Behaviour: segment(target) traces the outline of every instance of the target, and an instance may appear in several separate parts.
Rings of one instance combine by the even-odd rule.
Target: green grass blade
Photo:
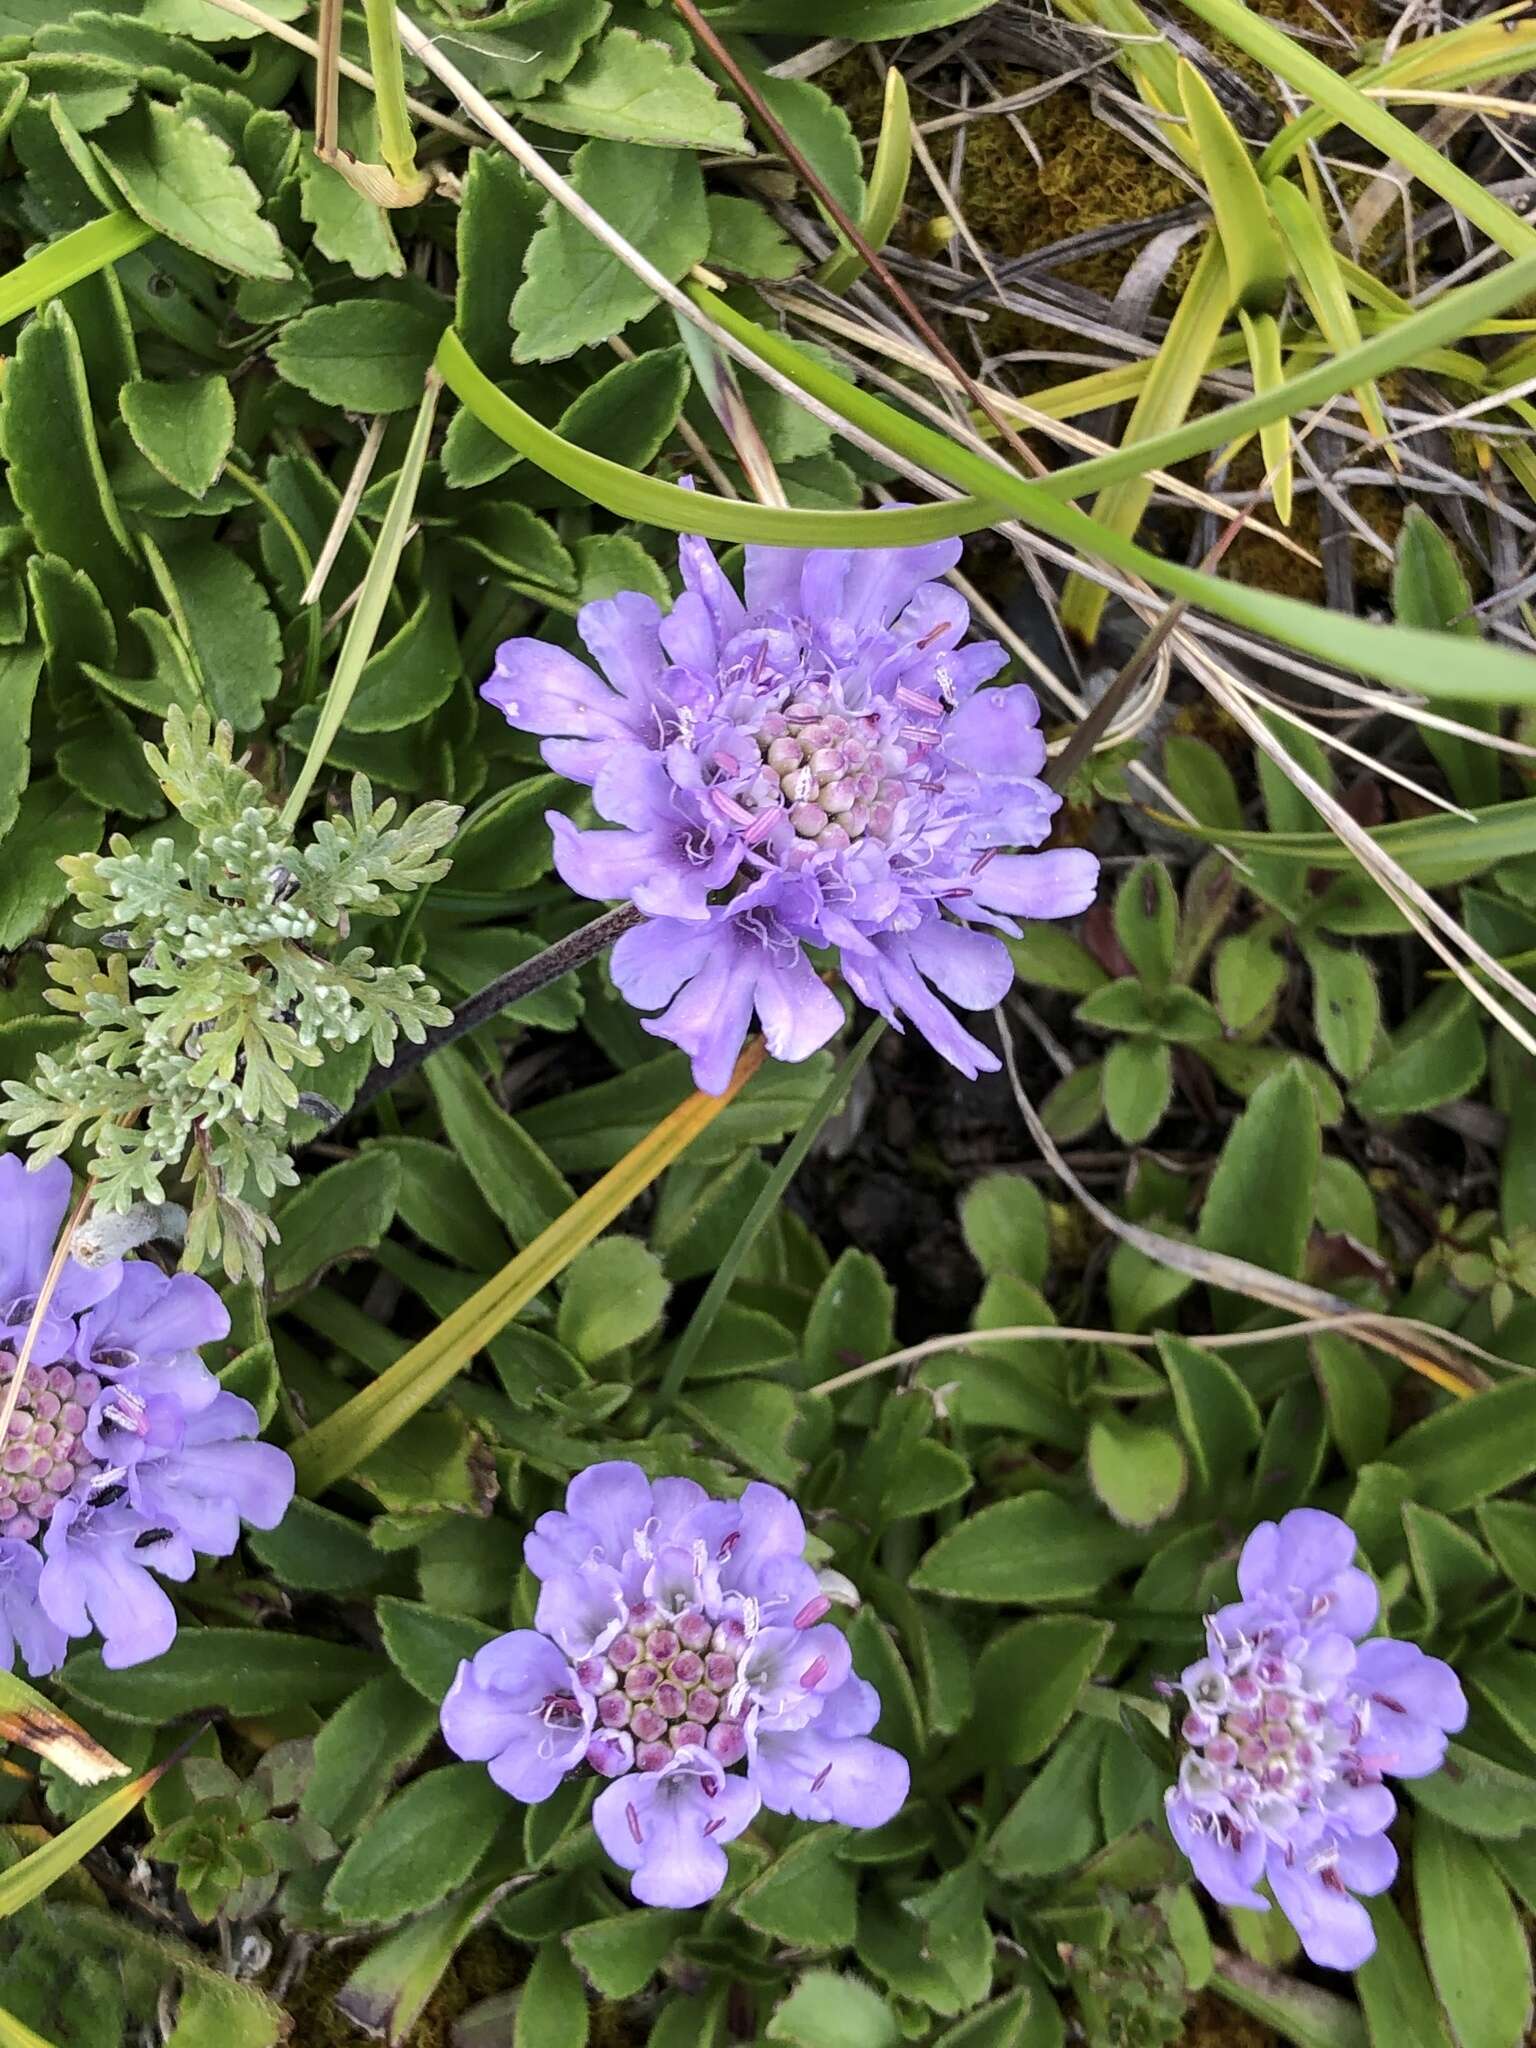
[[[61,237],[0,278],[0,324],[9,321],[51,299],[78,281],[108,266],[154,239],[156,232],[131,212],[118,210]]]
[[[1389,61],[1354,72],[1348,82],[1362,92],[1371,87],[1396,84],[1406,88],[1456,90],[1522,70],[1536,60],[1536,20],[1514,21],[1513,15],[1524,12],[1524,6],[1504,9],[1457,29],[1410,43]],[[1332,110],[1317,104],[1295,118],[1270,142],[1259,161],[1259,174],[1267,180],[1287,166],[1304,147],[1336,123]]]
[[[910,173],[912,155],[910,99],[903,75],[893,64],[887,69],[881,127],[867,188],[866,204],[859,226],[866,242],[877,252],[885,245],[900,213]],[[826,290],[839,294],[846,291],[868,267],[857,251],[844,247],[828,258],[817,274],[816,281]]]
[[[723,1257],[665,1369],[656,1398],[659,1411],[665,1413],[674,1405],[734,1283],[741,1266],[763,1226],[774,1212],[828,1118],[833,1114],[886,1028],[884,1020],[875,1020],[836,1069],[801,1127],[782,1153]]]
[[[1056,497],[1056,492],[1102,464],[1096,461],[1042,480],[1027,480],[859,390],[776,334],[759,328],[702,288],[693,288],[697,300],[763,357],[846,418],[964,489],[984,491],[1037,530],[1224,620],[1326,662],[1432,697],[1476,698],[1485,702],[1536,703],[1536,660],[1507,648],[1481,644],[1458,650],[1457,675],[1448,675],[1443,636],[1401,627],[1377,625],[1166,562]],[[1275,397],[1245,401],[1162,440],[1157,457],[1162,461],[1169,441],[1206,440],[1212,428],[1257,427],[1280,411]],[[1508,264],[1498,275],[1505,302],[1536,283],[1536,262]],[[1362,357],[1378,368],[1369,344],[1351,360],[1342,385],[1356,381]],[[1151,445],[1135,453],[1150,460]],[[1123,453],[1106,460],[1119,466]]]
[[[437,376],[429,375],[412,434],[347,631],[304,761],[282,812],[283,823],[291,827],[298,817],[342,725],[373,646],[392,590],[426,456],[441,385]]]
[[[1326,358],[1276,389],[1215,411],[1159,437],[1066,468],[1041,481],[1041,489],[1054,496],[1071,497],[1139,473],[1144,467],[1166,467],[1279,419],[1318,407],[1363,382],[1392,373],[1431,350],[1459,340],[1472,324],[1536,291],[1536,256],[1526,256],[1440,298],[1340,355]]]
[[[1299,285],[1318,329],[1336,355],[1359,346],[1363,338],[1340,260],[1314,207],[1295,185],[1283,178],[1275,180],[1268,190],[1272,210],[1290,251]],[[1353,388],[1356,401],[1371,432],[1384,443],[1389,442],[1389,429],[1376,385],[1369,382]]]
[[[1006,515],[999,505],[968,498],[943,503],[872,511],[815,511],[762,506],[678,486],[640,473],[563,440],[507,397],[476,366],[453,329],[446,330],[437,354],[437,367],[445,383],[482,425],[554,477],[618,515],[674,531],[698,533],[720,541],[806,548],[912,546],[989,527]]]
[[[312,1498],[325,1491],[396,1434],[464,1369],[484,1346],[662,1173],[730,1102],[761,1064],[763,1049],[759,1040],[744,1052],[725,1092],[717,1097],[695,1092],[493,1277],[377,1378],[290,1446],[300,1494]]]
[[[1200,174],[1208,192],[1235,303],[1249,313],[1277,314],[1283,305],[1291,275],[1286,246],[1271,214],[1269,204],[1245,144],[1201,73],[1184,59],[1177,66],[1180,95]]]
[[[54,2048],[54,2044],[46,2041],[4,2009],[0,2009],[0,2048]]]
[[[1261,397],[1282,387],[1283,377],[1278,323],[1270,313],[1253,313],[1239,307],[1238,317],[1248,355],[1255,393]],[[1290,523],[1293,494],[1293,460],[1289,418],[1281,418],[1260,427],[1259,432],[1266,479],[1272,492],[1275,515],[1283,524]]]
[[[1516,258],[1536,253],[1536,231],[1475,179],[1454,165],[1430,143],[1292,39],[1237,0],[1187,0],[1191,12],[1360,137],[1376,146],[1483,231],[1494,244]],[[1261,163],[1261,175],[1274,171],[1273,163]]]
[[[1368,836],[1419,882],[1436,887],[1458,881],[1507,860],[1536,852],[1536,798],[1524,798],[1479,809],[1468,819],[1448,813],[1371,828]],[[1203,842],[1332,871],[1351,871],[1357,864],[1354,855],[1331,833],[1289,833],[1208,827],[1155,811],[1157,822]],[[1444,634],[1437,636],[1444,660],[1447,651],[1460,660],[1461,648],[1447,649]]]
[[[155,1766],[107,1796],[42,1847],[0,1874],[0,1918],[9,1917],[37,1898],[103,1840],[119,1822],[133,1810],[176,1758]]]

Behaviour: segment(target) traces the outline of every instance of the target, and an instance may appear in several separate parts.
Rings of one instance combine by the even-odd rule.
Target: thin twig
[[[332,1131],[346,1118],[365,1107],[437,1052],[498,1015],[504,1008],[549,985],[597,956],[611,943],[642,920],[643,913],[627,903],[609,911],[491,982],[456,1009],[449,1023],[429,1031],[421,1042],[404,1044],[390,1063],[374,1068],[364,1080],[353,1102],[325,1128]]]
[[[311,576],[300,599],[301,606],[308,606],[319,599],[330,571],[343,544],[371,475],[383,438],[392,416],[380,413],[372,422],[357,457]]]

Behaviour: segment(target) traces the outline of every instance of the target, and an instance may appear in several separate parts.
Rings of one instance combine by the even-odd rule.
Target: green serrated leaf
[[[555,209],[527,248],[525,280],[513,300],[514,359],[520,362],[553,361],[622,330],[652,306],[652,292],[564,209]],[[601,140],[585,143],[572,160],[569,179],[579,194],[670,280],[676,280],[708,253],[709,225],[698,161],[690,152]]]

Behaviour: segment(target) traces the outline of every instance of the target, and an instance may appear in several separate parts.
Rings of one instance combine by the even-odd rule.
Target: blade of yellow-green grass
[[[1150,106],[1165,114],[1176,115],[1180,110],[1176,57],[1165,30],[1153,21],[1134,0],[1057,0],[1057,10],[1073,21],[1100,28],[1120,40],[1115,61],[1134,82]],[[1190,162],[1194,159],[1188,139],[1180,128],[1171,126],[1164,133],[1164,139]]]
[[[393,586],[425,460],[442,381],[430,372],[413,430],[346,633],[307,753],[282,812],[282,823],[291,828],[299,816],[343,722],[373,646]]]
[[[1278,323],[1270,313],[1252,313],[1239,307],[1238,318],[1246,346],[1256,395],[1263,396],[1280,388],[1284,384]],[[1258,430],[1266,477],[1271,491],[1275,515],[1284,525],[1290,522],[1293,494],[1293,464],[1290,422],[1284,418],[1267,423]]]
[[[985,529],[1007,515],[998,504],[970,499],[874,511],[810,511],[727,500],[706,492],[681,492],[678,486],[633,470],[565,441],[516,405],[480,371],[451,327],[445,332],[436,357],[441,378],[480,423],[554,477],[621,516],[722,540],[803,548],[906,547]],[[677,515],[680,501],[697,509],[681,526]]]
[[[90,1786],[127,1773],[128,1767],[43,1695],[13,1673],[0,1673],[0,1741],[26,1747],[61,1769],[75,1783]]]
[[[1236,306],[1251,313],[1277,314],[1283,305],[1291,276],[1286,246],[1270,213],[1269,204],[1244,143],[1200,72],[1182,58],[1177,66],[1180,95],[1199,170],[1210,200]]]
[[[1320,218],[1303,193],[1287,179],[1278,178],[1268,187],[1273,214],[1288,244],[1300,287],[1318,329],[1336,354],[1360,345],[1363,337],[1340,261]],[[1369,382],[1355,388],[1354,395],[1369,429],[1384,445],[1395,466],[1400,460],[1390,443],[1389,430],[1376,386]]]
[[[0,323],[7,322],[45,302],[82,279],[106,267],[155,238],[156,231],[127,210],[111,213],[63,236],[0,278]]]
[[[310,1498],[323,1492],[393,1436],[448,1384],[499,1331],[650,1185],[725,1108],[761,1065],[765,1051],[756,1041],[742,1054],[725,1092],[716,1097],[695,1092],[495,1276],[375,1380],[290,1446],[300,1493]]]
[[[912,134],[909,95],[903,76],[894,65],[887,69],[881,128],[868,183],[866,201],[859,226],[866,242],[877,251],[884,247],[899,215],[909,178],[912,156]],[[842,246],[820,267],[815,279],[825,290],[840,294],[846,291],[868,267],[856,251]]]
[[[36,1898],[73,1867],[112,1831],[137,1805],[177,1758],[155,1766],[104,1798],[44,1846],[0,1874],[0,1918],[9,1917]]]
[[[1235,297],[1220,238],[1213,235],[1207,240],[1122,436],[1122,451],[1134,451],[1182,423],[1206,373]],[[1130,540],[1136,534],[1154,489],[1150,477],[1143,472],[1104,488],[1090,512],[1095,525]],[[1095,640],[1108,596],[1102,586],[1074,573],[1065,582],[1062,605],[1063,625],[1087,645]],[[1166,466],[1149,457],[1136,465],[1142,470]]]
[[[1053,419],[1066,420],[1139,398],[1156,367],[1157,353],[1143,358],[1056,385],[1029,396],[1028,407]],[[1208,366],[1211,371],[1227,368],[1244,361],[1245,351],[1240,334],[1225,335],[1212,351]],[[997,431],[980,415],[972,414],[972,424],[978,432],[994,439]],[[1002,409],[1007,410],[1006,397],[1002,399]]]
[[[1349,82],[1358,90],[1394,85],[1415,89],[1435,88],[1453,91],[1524,69],[1536,60],[1536,23],[1523,1],[1519,7],[1505,9],[1462,27],[1409,44],[1388,61],[1351,74]],[[1328,108],[1313,106],[1289,122],[1268,145],[1259,162],[1259,174],[1267,180],[1284,168],[1305,145],[1335,125],[1336,116]]]
[[[54,2048],[54,2044],[46,2041],[4,2009],[0,2007],[0,2048]]]
[[[1374,144],[1475,225],[1495,244],[1515,258],[1536,253],[1536,230],[1474,178],[1451,163],[1435,147],[1286,34],[1236,0],[1186,0],[1191,12],[1364,140]],[[1261,174],[1275,167],[1261,164]]]

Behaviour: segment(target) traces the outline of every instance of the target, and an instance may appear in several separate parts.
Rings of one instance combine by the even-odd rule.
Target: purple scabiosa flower
[[[775,1058],[802,1060],[833,1036],[843,1013],[807,953],[831,948],[853,993],[899,1027],[904,1017],[967,1076],[997,1069],[997,1058],[950,1011],[992,1007],[1011,985],[1012,961],[998,933],[1018,935],[1021,920],[1068,917],[1092,902],[1099,867],[1084,849],[1018,854],[1043,842],[1060,800],[1039,778],[1046,758],[1035,694],[1023,684],[983,691],[1006,659],[996,642],[966,642],[968,606],[941,578],[960,558],[960,542],[869,552],[747,548],[743,600],[700,538],[684,538],[678,553],[684,591],[665,618],[650,598],[631,592],[584,607],[577,629],[600,674],[567,652],[531,638],[506,642],[482,694],[519,730],[541,735],[549,767],[588,786],[604,827],[584,830],[550,812],[558,873],[580,895],[632,902],[647,920],[619,938],[611,957],[614,982],[655,1033],[687,1051],[702,1090],[722,1092],[755,1014]]]
[[[285,1513],[295,1485],[292,1464],[283,1450],[254,1440],[260,1424],[251,1404],[225,1391],[197,1355],[198,1347],[228,1334],[229,1317],[214,1290],[192,1274],[167,1275],[148,1261],[116,1261],[88,1268],[69,1260],[48,1306],[0,1453],[0,1669],[20,1658],[34,1677],[58,1668],[72,1638],[100,1630],[104,1663],[116,1669],[163,1653],[176,1634],[175,1608],[154,1575],[186,1581],[196,1555],[227,1556],[238,1542],[241,1521],[271,1529]],[[19,1156],[0,1157],[0,1401],[4,1398],[70,1200],[72,1176],[60,1161],[29,1172]]]
[[[702,1903],[717,1893],[727,1871],[723,1847],[747,1827],[759,1809],[864,1828],[883,1825],[902,1807],[910,1784],[907,1762],[870,1736],[880,1713],[877,1693],[853,1673],[847,1639],[824,1619],[831,1605],[804,1556],[806,1533],[799,1511],[778,1489],[754,1481],[737,1502],[714,1499],[686,1478],[651,1480],[633,1463],[593,1466],[572,1479],[563,1510],[541,1516],[525,1542],[525,1560],[541,1584],[534,1629],[506,1633],[461,1664],[440,1714],[446,1742],[462,1758],[486,1762],[497,1785],[528,1804],[547,1798],[568,1773],[584,1764],[607,1782],[592,1807],[597,1836],[645,1904],[682,1908]]]
[[[1385,1892],[1396,1875],[1397,1855],[1386,1833],[1396,1805],[1382,1778],[1427,1776],[1443,1762],[1447,1737],[1466,1723],[1466,1700],[1451,1668],[1411,1644],[1382,1638],[1360,1641],[1376,1620],[1377,1596],[1372,1580],[1353,1564],[1357,1539],[1342,1519],[1302,1508],[1251,1532],[1239,1561],[1240,1600],[1207,1619],[1207,1656],[1184,1670],[1178,1688],[1189,1702],[1179,1730],[1186,1748],[1176,1785],[1165,1795],[1169,1824],[1202,1886],[1222,1904],[1268,1910],[1255,1888],[1264,1877],[1312,1962],[1346,1971],[1360,1966],[1376,1947],[1370,1919],[1356,1896]]]

